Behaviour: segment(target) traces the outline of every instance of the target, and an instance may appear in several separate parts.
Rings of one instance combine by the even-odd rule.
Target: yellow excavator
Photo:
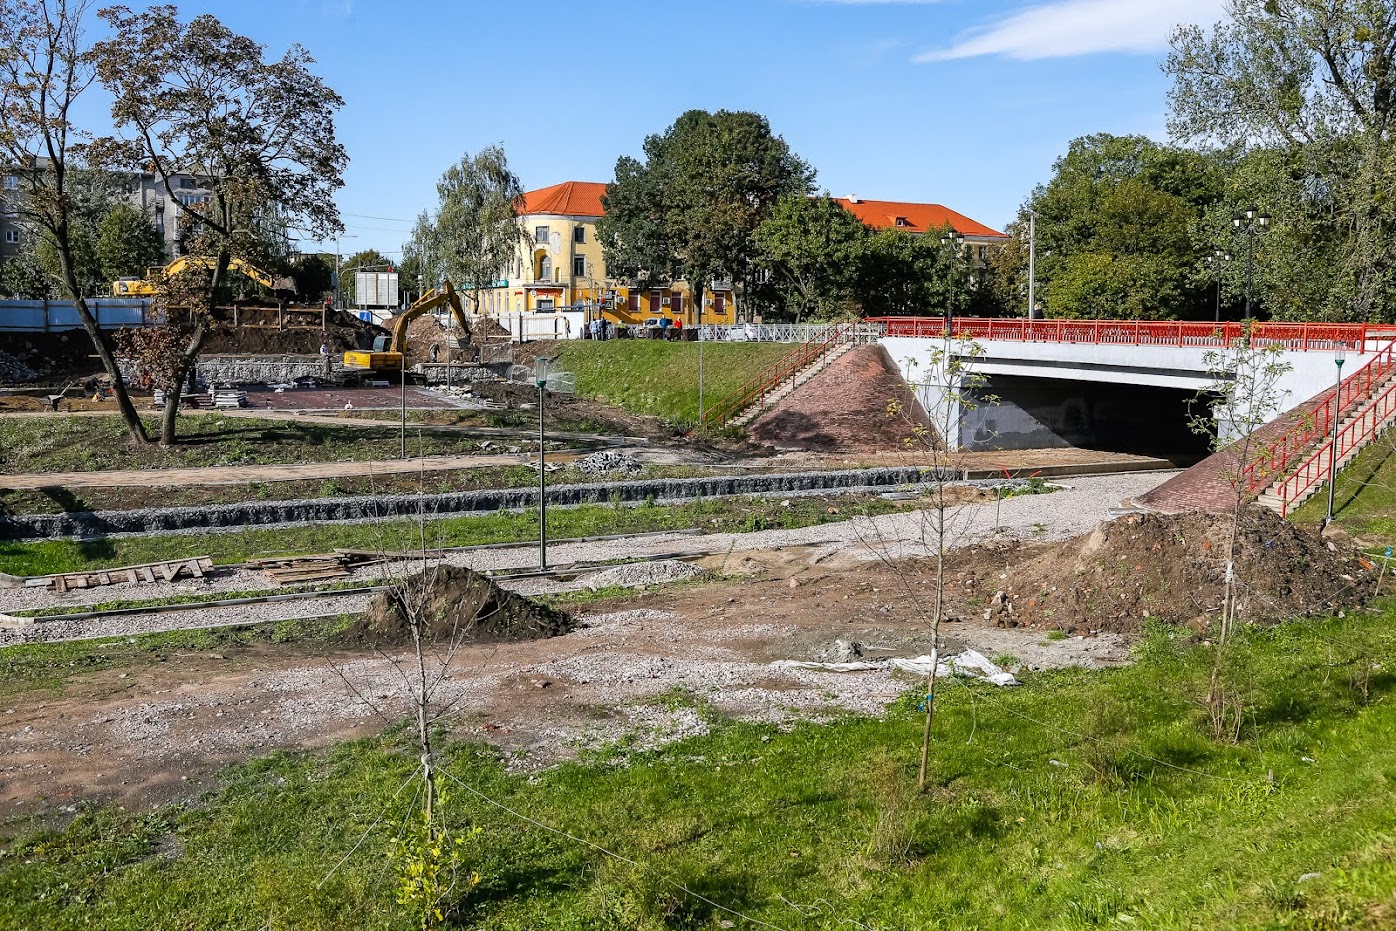
[[[153,296],[159,293],[161,282],[165,279],[179,274],[191,268],[215,268],[216,259],[205,256],[181,256],[162,268],[149,268],[145,278],[120,278],[112,284],[112,294],[117,297],[140,296]],[[295,292],[295,283],[289,278],[274,279],[263,270],[241,259],[234,258],[229,261],[228,270],[244,275],[271,290]]]
[[[469,331],[469,324],[459,296],[449,280],[445,280],[440,288],[428,291],[405,311],[394,318],[391,336],[376,337],[373,351],[352,350],[345,353],[343,362],[346,369],[364,371],[401,371],[404,365],[408,327],[412,320],[443,305],[447,305],[464,333]]]

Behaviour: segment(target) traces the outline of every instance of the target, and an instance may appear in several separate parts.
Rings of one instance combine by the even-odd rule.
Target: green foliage
[[[1390,128],[1396,102],[1390,90],[1396,80],[1396,63],[1389,52],[1396,30],[1388,3],[1329,3],[1322,0],[1241,0],[1227,9],[1228,17],[1213,27],[1187,26],[1177,30],[1165,69],[1172,79],[1169,130],[1177,138],[1249,152],[1259,170],[1238,178],[1237,190],[1275,214],[1275,236],[1266,243],[1268,273],[1263,276],[1266,303],[1287,316],[1318,315],[1331,319],[1396,320],[1392,286],[1396,257],[1396,201],[1389,195],[1396,177]],[[1310,273],[1316,263],[1323,274]]]
[[[858,263],[856,293],[866,315],[942,315],[951,300],[951,270],[958,270],[961,287],[955,290],[955,310],[961,309],[968,295],[961,269],[955,269],[954,262],[963,267],[963,256],[952,256],[947,248],[941,245],[939,231],[932,231],[919,237],[894,228],[884,228],[869,235],[862,241]]]
[[[127,203],[116,203],[105,213],[97,227],[96,255],[104,281],[110,282],[122,277],[144,277],[148,268],[164,265],[164,238],[147,216]]]
[[[605,752],[535,773],[512,774],[495,751],[454,743],[440,754],[446,784],[465,803],[457,779],[515,811],[630,858],[626,864],[471,798],[465,806],[480,833],[460,846],[481,881],[465,898],[448,898],[443,914],[462,926],[514,931],[538,928],[705,928],[743,921],[702,899],[791,931],[859,925],[876,928],[965,927],[1094,929],[1113,925],[1157,929],[1382,927],[1396,879],[1396,813],[1389,748],[1396,717],[1390,672],[1373,675],[1366,696],[1352,674],[1365,656],[1393,669],[1392,602],[1375,615],[1301,622],[1243,632],[1257,702],[1239,746],[1213,741],[1194,698],[1206,685],[1211,659],[1181,631],[1151,629],[1128,668],[1024,673],[1025,685],[1009,691],[949,682],[942,688],[930,791],[914,793],[907,748],[921,732],[914,691],[878,718],[848,718],[787,728],[712,720],[708,734],[655,750],[626,750],[626,766]],[[0,841],[0,926],[32,929],[260,928],[418,928],[397,902],[398,882],[383,857],[408,809],[415,755],[392,734],[311,753],[278,753],[229,769],[197,804],[148,811],[83,807],[67,823],[11,822]]]
[[[640,277],[647,284],[662,284],[675,279],[688,279],[696,294],[718,276],[746,280],[757,254],[756,231],[782,198],[810,194],[814,173],[771,128],[763,115],[747,112],[689,110],[662,133],[645,138],[643,162],[628,156],[620,158],[603,200],[606,212],[596,225],[610,275],[617,278]]]
[[[755,232],[754,241],[760,253],[760,261],[775,272],[785,315],[799,321],[803,318],[828,319],[845,310],[854,297],[863,245],[870,232],[852,213],[827,196],[812,198],[801,193],[780,200]]]
[[[23,250],[0,264],[0,294],[15,298],[38,300],[53,298],[56,292],[54,284],[43,265],[32,250]]]
[[[319,303],[334,290],[334,263],[332,257],[322,253],[304,256],[291,267],[291,276],[295,282],[297,296],[303,303]]]
[[[396,902],[415,918],[421,931],[430,931],[445,926],[448,911],[455,912],[480,881],[480,874],[466,871],[466,841],[480,833],[479,827],[453,829],[447,826],[451,793],[440,776],[435,778],[435,812],[430,812],[424,807],[412,813],[405,822],[395,825],[400,831],[390,842],[387,849],[388,859],[397,873]]]
[[[1218,159],[1175,147],[1162,146],[1140,136],[1115,136],[1102,133],[1074,139],[1066,155],[1056,161],[1052,180],[1036,188],[1011,231],[1020,241],[1026,234],[1028,211],[1037,212],[1038,295],[1050,316],[1147,319],[1212,317],[1208,280],[1196,273],[1202,247],[1193,245],[1192,228],[1208,208],[1222,200],[1222,170]],[[1004,257],[1019,264],[1002,270],[1009,279],[1021,280],[1027,257],[1021,243]]]

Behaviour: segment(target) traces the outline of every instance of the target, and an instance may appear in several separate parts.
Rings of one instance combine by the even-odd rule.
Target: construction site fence
[[[1302,469],[1314,458],[1322,455],[1322,448],[1313,451],[1314,444],[1322,437],[1331,437],[1334,421],[1368,403],[1396,368],[1396,345],[1388,343],[1339,385],[1327,390],[1310,409],[1276,440],[1264,446],[1241,470],[1241,480],[1249,493],[1258,493],[1297,467]],[[1296,496],[1291,495],[1286,502],[1294,500]],[[1307,492],[1309,485],[1301,490]]]
[[[0,332],[48,332],[69,330],[84,327],[74,303],[68,301],[23,300],[0,300]],[[94,298],[85,302],[102,329],[116,329],[124,327],[144,327],[157,323],[162,319],[149,300],[124,298],[119,300]]]
[[[1379,349],[1383,341],[1396,338],[1396,328],[1353,323],[1262,323],[1222,322],[1088,320],[951,317],[950,336],[963,339],[1181,347],[1228,347],[1249,334],[1251,346],[1277,346],[1290,351],[1335,351],[1340,349],[1361,354]],[[881,317],[867,320],[883,326],[885,336],[931,338],[947,335],[944,317]]]

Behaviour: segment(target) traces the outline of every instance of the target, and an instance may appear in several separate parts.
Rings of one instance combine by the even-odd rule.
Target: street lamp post
[[[1035,227],[1036,215],[1035,211],[1029,210],[1029,271],[1028,294],[1028,311],[1027,316],[1029,320],[1034,319],[1036,310],[1035,287],[1035,259],[1036,255],[1035,240]]]
[[[950,285],[944,322],[944,335],[947,340],[952,336],[952,327],[953,305],[955,294],[956,274],[960,255],[959,251],[964,241],[964,236],[952,228],[948,228],[940,239],[942,246],[950,247],[951,264],[950,269]]]
[[[336,234],[335,238],[336,252],[336,264],[334,272],[336,309],[343,310],[342,287],[341,276],[342,270],[341,239],[348,239],[357,238],[357,234]]]
[[[1332,522],[1334,515],[1334,502],[1338,435],[1342,374],[1342,367],[1345,361],[1345,351],[1340,347],[1336,352],[1334,359],[1336,370],[1335,392],[1333,402],[1332,432],[1330,440],[1327,508],[1324,524],[1325,528]]]
[[[549,366],[553,360],[539,355],[535,361],[535,382],[538,394],[537,400],[539,423],[538,446],[539,502],[540,527],[539,532],[539,570],[547,570],[546,496],[545,441],[545,426],[544,421],[545,399]]]
[[[1268,227],[1271,218],[1269,214],[1259,211],[1257,207],[1253,206],[1232,216],[1233,226],[1246,236],[1247,248],[1247,263],[1245,289],[1244,314],[1245,321],[1249,322],[1251,318],[1251,302],[1253,271],[1253,256],[1255,239],[1260,231]]]

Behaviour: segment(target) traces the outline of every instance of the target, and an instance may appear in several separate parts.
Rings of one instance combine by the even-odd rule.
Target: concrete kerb
[[[14,540],[77,538],[87,539],[118,535],[186,533],[254,528],[270,529],[314,523],[333,523],[410,518],[422,515],[432,519],[524,510],[537,505],[537,490],[531,487],[414,495],[361,496],[269,502],[261,501],[194,507],[0,517],[0,538]],[[589,504],[636,505],[650,500],[667,503],[701,498],[834,493],[873,493],[890,490],[920,488],[938,481],[934,470],[914,467],[759,475],[664,479],[560,485],[548,489],[548,505],[565,507]],[[942,476],[945,481],[990,486],[1006,481],[1000,476],[968,480],[960,471]]]

